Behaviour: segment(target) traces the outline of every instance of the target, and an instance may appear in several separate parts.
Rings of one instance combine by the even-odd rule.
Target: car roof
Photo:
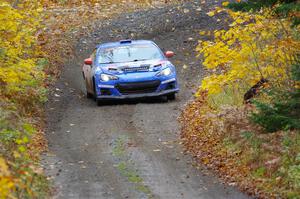
[[[107,48],[116,47],[124,45],[142,44],[154,44],[154,42],[150,40],[123,40],[116,42],[112,42],[100,44],[96,46],[97,50],[99,48]]]

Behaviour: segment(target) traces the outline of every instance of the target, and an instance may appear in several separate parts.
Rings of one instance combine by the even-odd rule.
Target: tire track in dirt
[[[176,140],[180,139],[177,118],[183,105],[191,98],[192,94],[204,73],[200,61],[195,59],[194,49],[200,36],[197,32],[201,30],[214,29],[223,25],[204,14],[213,3],[209,3],[205,7],[196,1],[192,3],[187,3],[180,7],[174,6],[158,9],[153,9],[130,14],[124,14],[118,19],[95,23],[95,27],[91,27],[91,33],[86,37],[81,38],[76,46],[75,56],[66,64],[61,78],[56,85],[57,89],[53,89],[52,94],[59,93],[60,97],[53,97],[47,105],[48,111],[48,136],[50,153],[44,156],[44,162],[48,175],[54,177],[54,184],[58,188],[54,197],[59,198],[149,198],[150,196],[134,188],[134,183],[130,182],[115,166],[121,162],[113,154],[114,142],[124,135],[126,139],[124,151],[130,164],[143,181],[142,183],[149,188],[154,198],[172,199],[181,198],[195,199],[202,198],[248,198],[233,188],[222,185],[212,174],[206,175],[191,166],[191,158],[182,154],[182,149]],[[171,49],[175,51],[176,57],[172,60],[177,67],[181,91],[176,101],[165,103],[155,100],[139,100],[114,103],[99,107],[91,100],[86,99],[83,95],[84,91],[81,73],[82,60],[87,57],[95,45],[100,42],[120,40],[125,38],[146,39],[154,40],[163,50]]]

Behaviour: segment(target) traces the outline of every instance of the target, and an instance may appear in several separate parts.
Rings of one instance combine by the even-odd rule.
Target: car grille
[[[131,72],[144,72],[149,71],[150,65],[142,65],[138,67],[126,67],[122,68],[123,73],[124,72],[128,72],[126,73]]]
[[[133,94],[146,93],[150,93],[155,92],[160,84],[160,81],[158,80],[154,80],[156,81],[139,82],[127,83],[120,83],[116,85],[116,87],[119,91],[120,93],[124,95]]]

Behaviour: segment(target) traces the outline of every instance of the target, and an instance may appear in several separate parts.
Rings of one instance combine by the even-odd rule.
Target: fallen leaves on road
[[[39,43],[45,53],[45,55],[51,63],[45,70],[47,74],[54,76],[58,76],[64,60],[72,58],[73,47],[72,45],[76,43],[75,41],[89,33],[94,29],[100,27],[95,27],[95,22],[99,20],[107,21],[118,16],[123,13],[127,13],[151,7],[161,7],[167,4],[171,4],[182,2],[182,0],[174,0],[170,1],[160,0],[131,0],[127,1],[123,0],[89,0],[85,1],[79,0],[65,1],[43,0],[44,12],[44,19],[43,23],[46,30],[39,32]]]
[[[298,151],[300,139],[298,133],[292,131],[287,134],[284,132],[278,132],[275,134],[265,134],[260,127],[250,123],[248,119],[248,113],[254,107],[248,106],[237,107],[227,106],[222,107],[218,110],[214,109],[207,104],[207,93],[202,92],[196,100],[187,106],[180,119],[182,127],[182,140],[186,150],[192,154],[199,163],[204,165],[213,170],[217,171],[217,174],[232,186],[238,186],[242,189],[258,198],[276,198],[279,196],[297,196],[300,192],[299,187],[291,186],[291,182],[296,183],[296,177],[288,177],[288,173],[293,172],[293,175],[298,175],[293,164],[293,157],[297,156],[294,152]]]

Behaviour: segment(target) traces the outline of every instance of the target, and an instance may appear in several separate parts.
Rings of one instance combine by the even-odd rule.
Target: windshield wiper
[[[99,63],[100,64],[108,64],[121,63],[132,62],[145,61],[149,59],[134,59],[136,60],[130,61],[119,62],[115,62],[111,61],[112,62]]]

